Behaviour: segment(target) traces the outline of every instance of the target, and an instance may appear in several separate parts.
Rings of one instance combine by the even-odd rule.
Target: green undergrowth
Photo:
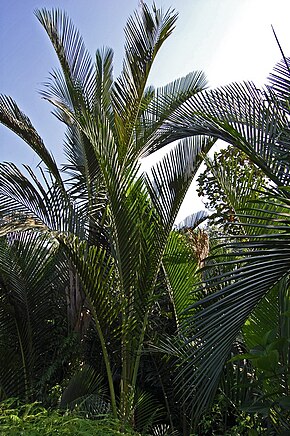
[[[50,411],[44,408],[38,403],[19,405],[15,402],[9,401],[0,403],[0,435],[11,436],[23,435],[32,436],[37,435],[41,436],[56,435],[80,435],[111,436],[123,435],[132,436],[138,436],[138,434],[130,429],[126,429],[124,433],[120,431],[121,426],[119,422],[108,417],[94,420],[75,415],[70,413],[62,414],[57,411]]]

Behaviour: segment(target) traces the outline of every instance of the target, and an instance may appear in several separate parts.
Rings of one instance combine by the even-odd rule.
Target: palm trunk
[[[75,270],[71,262],[69,262],[69,284],[66,289],[67,309],[67,313],[69,329],[70,332],[75,332],[80,334],[81,337],[84,332],[84,327],[86,318],[83,313],[83,308],[85,300],[85,296],[81,289],[80,281],[78,275]]]

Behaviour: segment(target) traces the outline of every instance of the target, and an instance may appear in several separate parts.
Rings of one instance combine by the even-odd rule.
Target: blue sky
[[[290,28],[289,24],[290,8],[290,0],[201,0],[155,0],[156,4],[166,9],[171,6],[180,12],[176,29],[162,49],[150,76],[150,83],[156,86],[163,85],[193,70],[204,70],[208,77],[210,85],[215,86],[233,81],[251,79],[260,85],[264,82],[274,63],[280,59],[280,54],[272,33],[270,24],[274,25],[286,55],[290,55]],[[0,25],[0,93],[9,95],[15,99],[23,111],[28,115],[59,163],[63,163],[62,149],[63,127],[50,113],[49,103],[43,101],[38,93],[52,68],[58,65],[51,45],[42,28],[32,12],[37,8],[49,8],[56,7],[66,10],[83,36],[89,50],[93,54],[96,48],[107,46],[113,47],[115,54],[115,74],[120,70],[123,51],[123,29],[128,17],[138,6],[138,0],[9,0],[1,2]],[[4,127],[0,125],[0,161],[12,161],[18,164],[26,163],[34,167],[39,161],[26,145]]]

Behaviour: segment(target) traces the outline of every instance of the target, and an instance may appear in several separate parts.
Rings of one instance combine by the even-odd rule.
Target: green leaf
[[[279,398],[277,401],[280,406],[284,409],[288,411],[290,410],[290,396],[286,396]]]
[[[278,366],[279,360],[279,352],[276,350],[270,350],[272,351],[268,352],[263,356],[255,360],[255,366],[260,370],[267,372],[271,372],[275,371]]]

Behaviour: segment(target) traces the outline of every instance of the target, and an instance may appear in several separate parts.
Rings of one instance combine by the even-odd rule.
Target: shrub
[[[116,436],[122,434],[129,436],[139,436],[129,428],[123,433],[120,431],[121,425],[119,422],[108,417],[102,419],[94,420],[86,419],[70,413],[62,414],[57,411],[49,411],[37,403],[21,405],[14,399],[0,403],[0,435],[10,436],[25,435],[29,436],[72,435]]]

